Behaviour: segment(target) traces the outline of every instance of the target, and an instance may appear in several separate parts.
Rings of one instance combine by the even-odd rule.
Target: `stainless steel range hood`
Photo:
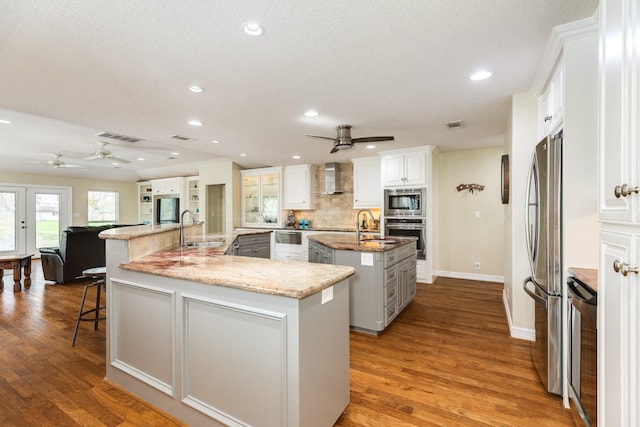
[[[331,162],[329,163],[325,163],[324,167],[325,177],[325,186],[324,190],[321,194],[329,195],[334,194],[339,194],[343,192],[340,188],[340,170],[339,163],[335,162]]]

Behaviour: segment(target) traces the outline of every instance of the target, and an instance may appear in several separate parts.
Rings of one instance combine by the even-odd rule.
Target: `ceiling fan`
[[[102,141],[96,141],[99,147],[95,149],[91,154],[84,158],[84,160],[89,160],[104,159],[112,161],[126,164],[131,163],[131,161],[124,159],[116,157],[105,147],[110,143]]]
[[[46,165],[50,168],[56,169],[61,168],[79,168],[84,167],[80,165],[68,164],[60,160],[61,154],[52,154],[50,155],[54,158],[46,163]]]
[[[376,142],[391,141],[395,140],[393,136],[379,136],[355,138],[351,138],[351,125],[340,125],[336,127],[337,133],[337,137],[335,138],[312,135],[305,135],[309,137],[333,140],[334,144],[330,153],[335,153],[341,150],[352,149],[355,143],[363,143]]]

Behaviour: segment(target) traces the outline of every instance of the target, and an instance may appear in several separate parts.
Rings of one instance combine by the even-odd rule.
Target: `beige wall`
[[[88,221],[87,216],[87,194],[89,190],[108,191],[117,191],[119,196],[119,222],[125,224],[133,224],[138,222],[137,184],[133,182],[128,182],[104,180],[96,180],[49,175],[9,173],[0,171],[0,183],[15,185],[50,186],[64,186],[72,188],[72,212],[71,225],[86,225]]]
[[[438,199],[437,204],[439,223],[437,244],[439,257],[437,267],[438,275],[502,281],[504,270],[504,209],[501,203],[500,190],[500,166],[503,146],[483,149],[441,153],[438,162]],[[484,191],[471,193],[466,190],[458,192],[456,186],[471,183],[485,185]],[[475,268],[475,262],[480,262],[480,269]]]

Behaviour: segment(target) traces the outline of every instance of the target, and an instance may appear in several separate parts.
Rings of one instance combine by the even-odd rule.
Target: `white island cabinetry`
[[[140,251],[148,247],[153,235],[143,233],[136,239],[125,239],[116,233],[127,233],[126,227],[106,238],[107,284],[109,326],[107,336],[107,379],[191,426],[329,426],[335,423],[349,402],[349,277],[354,270],[343,266],[312,266],[308,264],[223,255],[224,249],[182,249],[173,247],[146,255]],[[161,234],[171,233],[177,238],[177,229],[158,234],[160,242],[168,239]],[[129,260],[129,252],[137,256]],[[278,271],[288,272],[279,276]]]

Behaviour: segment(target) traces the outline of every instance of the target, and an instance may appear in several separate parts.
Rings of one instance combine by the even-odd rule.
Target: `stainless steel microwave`
[[[385,217],[410,216],[426,217],[426,188],[408,188],[384,189],[384,213]]]

